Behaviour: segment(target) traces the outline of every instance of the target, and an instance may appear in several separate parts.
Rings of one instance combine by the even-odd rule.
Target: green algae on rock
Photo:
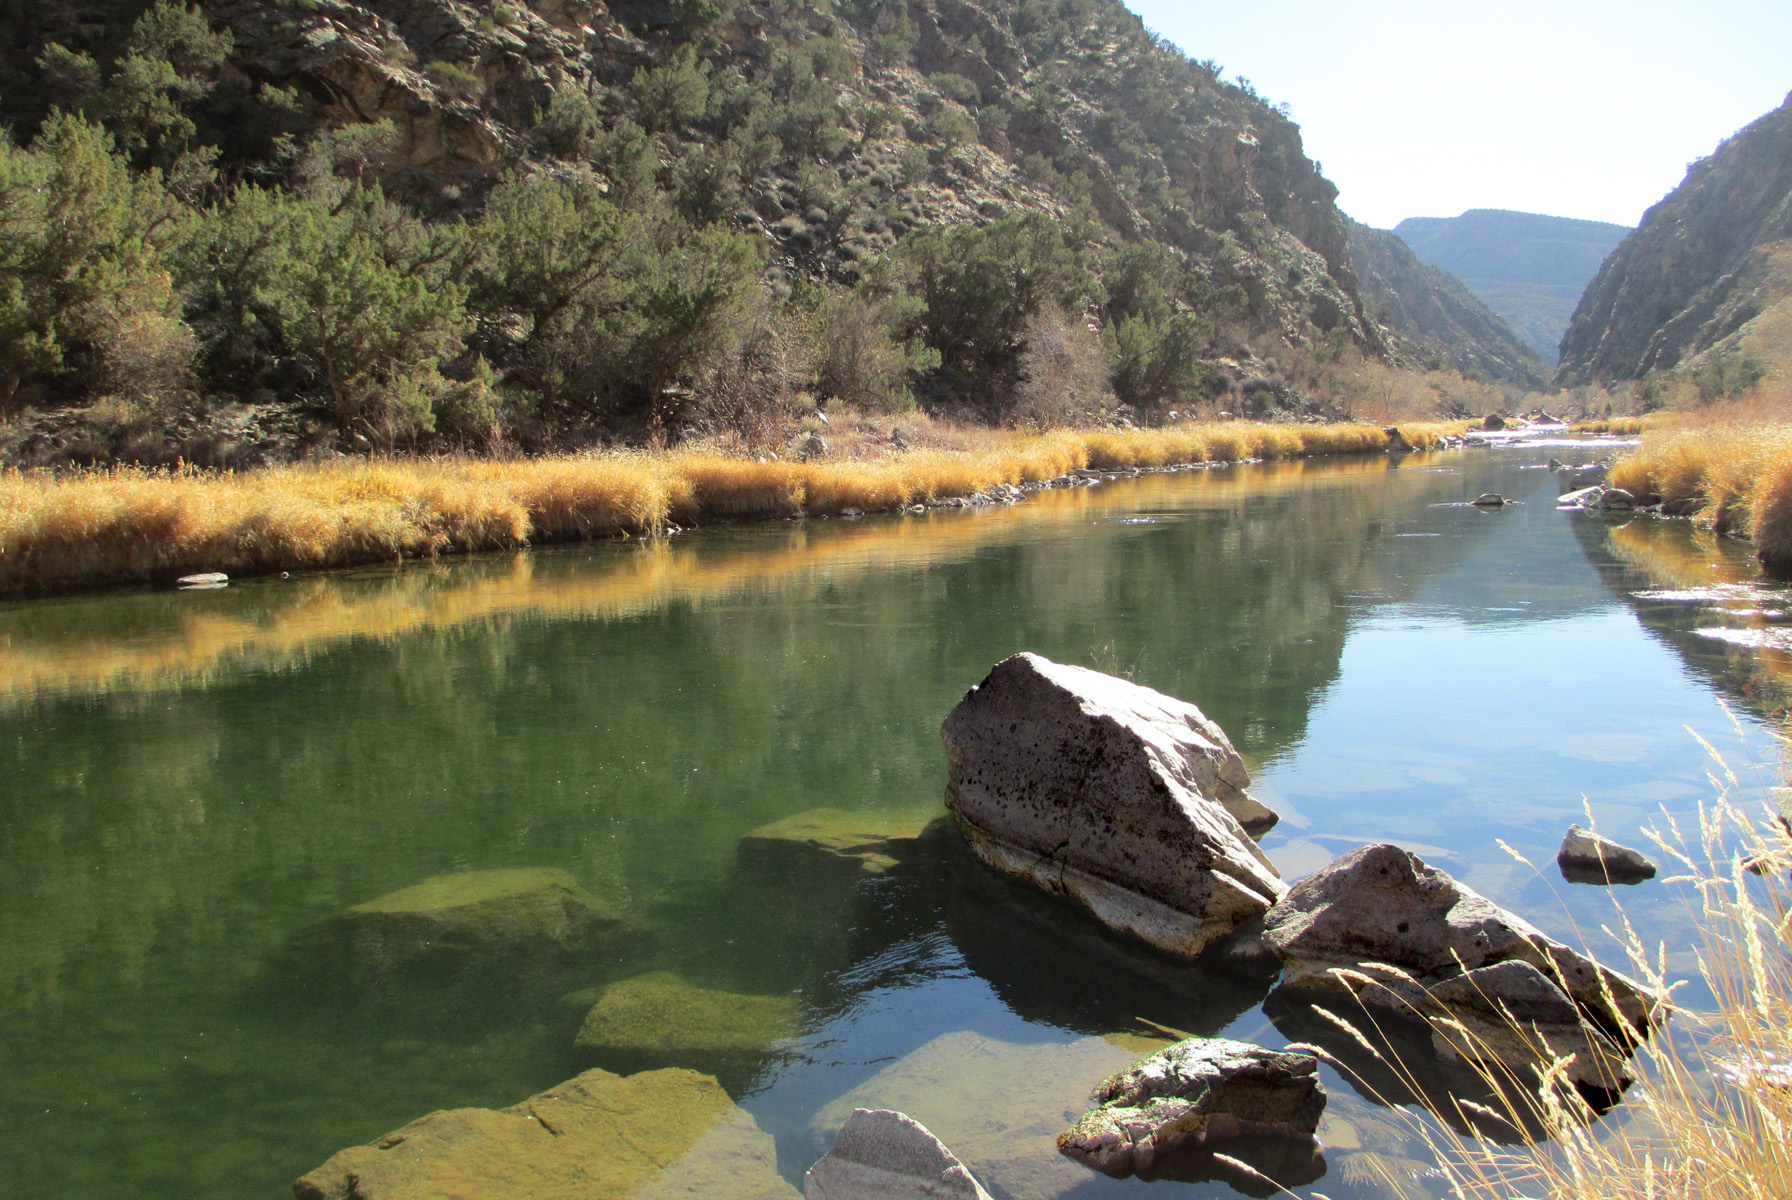
[[[549,868],[508,868],[436,876],[353,907],[293,935],[286,952],[300,967],[355,986],[371,988],[392,979],[440,980],[492,971],[519,972],[532,965],[546,967],[619,958],[644,939],[642,932],[580,886],[567,871]]]
[[[675,1057],[682,1054],[756,1053],[799,1032],[798,1001],[793,997],[750,995],[708,989],[691,984],[673,972],[656,972],[617,982],[602,989],[574,1041],[580,1049]]]
[[[882,875],[894,867],[915,850],[926,833],[941,822],[939,816],[897,817],[823,807],[809,810],[755,829],[742,838],[737,851],[742,859],[780,869],[802,868],[813,864],[854,866],[866,875]]]
[[[795,1200],[797,1192],[777,1174],[774,1143],[711,1077],[678,1068],[623,1077],[595,1069],[503,1110],[469,1108],[434,1112],[367,1145],[343,1150],[293,1184],[296,1200],[346,1200],[376,1196],[383,1200],[433,1200],[445,1196],[477,1196],[484,1200],[665,1200],[694,1195],[719,1200]]]

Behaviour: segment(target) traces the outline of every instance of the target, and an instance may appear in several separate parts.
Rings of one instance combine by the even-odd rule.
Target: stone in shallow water
[[[787,870],[816,866],[843,865],[873,876],[885,873],[915,851],[927,829],[939,819],[935,815],[896,817],[823,807],[807,811],[753,830],[738,843],[738,854],[743,863]]]
[[[1058,1138],[1058,1150],[1074,1160],[1116,1177],[1151,1171],[1159,1156],[1246,1136],[1269,1135],[1310,1142],[1325,1108],[1326,1095],[1317,1078],[1317,1059],[1312,1054],[1270,1049],[1229,1039],[1193,1038],[1167,1046],[1098,1084],[1090,1099],[1096,1105]]]
[[[794,997],[748,995],[707,989],[690,984],[673,972],[658,972],[620,981],[602,989],[574,1041],[583,1050],[611,1051],[673,1057],[696,1054],[756,1052],[799,1032],[798,1003]]]
[[[374,992],[391,979],[450,980],[460,975],[521,974],[534,967],[577,962],[590,965],[620,958],[647,941],[645,934],[580,887],[566,871],[549,868],[510,868],[438,876],[360,904],[295,934],[289,941],[286,954],[301,967]]]
[[[669,1068],[626,1077],[595,1069],[504,1110],[460,1109],[432,1113],[368,1145],[343,1150],[293,1184],[296,1200],[441,1200],[445,1197],[476,1197],[480,1200],[672,1200],[677,1197],[703,1197],[715,1200],[793,1200],[797,1192],[777,1174],[774,1143],[711,1077]]]
[[[1629,1081],[1622,1061],[1657,1020],[1656,1000],[1641,985],[1558,942],[1396,845],[1360,847],[1294,886],[1265,919],[1265,939],[1283,960],[1287,988],[1346,993],[1363,1005],[1431,1021],[1440,1053],[1492,1062],[1511,1070],[1540,1064],[1550,1051],[1579,1053],[1568,1077],[1579,1086],[1612,1094]],[[1452,1031],[1449,1018],[1469,1026],[1467,1036]]]
[[[804,1180],[804,1200],[990,1200],[989,1196],[953,1154],[927,1128],[901,1112],[858,1109],[847,1120],[829,1153],[812,1165]]]
[[[1634,883],[1653,878],[1657,872],[1657,866],[1641,852],[1574,824],[1572,824],[1557,854],[1558,865],[1569,882],[1602,884],[1617,883]]]
[[[1001,662],[951,713],[941,729],[949,757],[948,805],[977,856],[1001,871],[1077,900],[1107,926],[1132,934],[1166,951],[1191,956],[1267,910],[1286,889],[1240,820],[1265,828],[1273,815],[1245,791],[1250,777],[1224,733],[1191,704],[1098,672],[1021,653]]]
[[[947,1146],[985,1188],[1007,1200],[1054,1200],[1090,1183],[1089,1172],[1056,1152],[1056,1136],[1085,1110],[1090,1085],[1136,1060],[1136,1053],[1091,1036],[1066,1044],[1015,1045],[967,1031],[935,1038],[823,1108],[812,1121],[811,1136],[818,1153],[856,1108],[901,1110],[923,1124]]]

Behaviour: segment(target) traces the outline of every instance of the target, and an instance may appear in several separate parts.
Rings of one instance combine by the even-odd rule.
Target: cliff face
[[[1371,314],[1393,331],[1395,350],[1428,366],[1447,366],[1469,376],[1533,390],[1544,389],[1550,372],[1534,351],[1496,314],[1451,273],[1422,262],[1397,234],[1349,221],[1351,259]]]
[[[1699,355],[1721,350],[1746,334],[1749,325],[1792,291],[1792,138],[1792,98],[1748,126],[1690,168],[1684,181],[1648,212],[1639,228],[1624,239],[1583,295],[1564,340],[1557,382],[1563,385],[1636,379],[1652,371],[1674,368]]]
[[[1562,338],[1581,295],[1606,258],[1630,230],[1616,224],[1502,210],[1477,209],[1453,218],[1407,218],[1393,229],[1422,262],[1450,272],[1518,334],[1544,363],[1554,366]]]

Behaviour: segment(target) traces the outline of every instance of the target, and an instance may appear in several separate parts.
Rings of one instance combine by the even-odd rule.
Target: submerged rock
[[[1267,829],[1275,816],[1246,792],[1250,776],[1222,730],[1194,706],[1119,678],[1021,653],[1003,661],[960,702],[941,727],[949,758],[947,804],[977,856],[1000,871],[1077,900],[1104,923],[1171,952],[1191,956],[1269,908],[1286,889],[1245,828]]]
[[[742,838],[736,851],[743,862],[780,869],[844,864],[868,875],[882,875],[916,850],[927,831],[939,818],[933,816],[897,817],[819,807],[755,829]]]
[[[1566,835],[1557,855],[1558,865],[1569,882],[1602,884],[1639,882],[1655,877],[1658,867],[1640,851],[1573,824]]]
[[[739,994],[697,987],[671,972],[657,972],[604,986],[574,1040],[580,1050],[613,1051],[660,1056],[762,1051],[774,1042],[799,1033],[799,1003],[794,997]]]
[[[435,877],[355,906],[293,935],[286,954],[303,969],[323,973],[349,985],[376,989],[381,982],[402,980],[441,981],[465,974],[519,972],[531,966],[594,964],[614,958],[645,942],[645,934],[580,887],[566,871],[548,868],[515,868],[476,871]]]
[[[1348,993],[1364,1005],[1432,1020],[1440,1052],[1518,1069],[1536,1065],[1547,1052],[1579,1054],[1568,1078],[1584,1088],[1612,1093],[1629,1082],[1622,1061],[1656,1021],[1656,1000],[1641,985],[1563,945],[1397,846],[1383,844],[1358,848],[1295,885],[1265,918],[1265,939],[1283,960],[1286,987]],[[1449,1025],[1452,1018],[1469,1027],[1466,1036]]]
[[[1060,1153],[1117,1178],[1151,1169],[1161,1154],[1249,1135],[1269,1135],[1311,1141],[1325,1107],[1326,1095],[1318,1080],[1316,1056],[1294,1051],[1276,1051],[1234,1040],[1194,1038],[1166,1047],[1103,1081],[1092,1093],[1093,1108],[1057,1139]]]
[[[1137,1051],[1117,1047],[1095,1036],[1067,1043],[1014,1044],[970,1032],[957,1032],[933,1039],[822,1108],[811,1121],[811,1136],[818,1153],[856,1108],[896,1109],[921,1122],[946,1145],[984,1187],[1007,1200],[1053,1200],[1089,1183],[1089,1172],[1056,1152],[1056,1135],[1086,1110],[1090,1084],[1136,1061]]]
[[[804,1178],[804,1200],[925,1200],[936,1197],[946,1200],[991,1200],[965,1166],[924,1126],[903,1113],[885,1110],[856,1109],[843,1125],[832,1149],[812,1166]]]
[[[495,1200],[658,1200],[685,1195],[721,1200],[793,1200],[798,1193],[777,1174],[774,1140],[731,1100],[714,1079],[686,1070],[668,1069],[624,1077],[595,1069],[504,1110],[462,1109],[434,1112],[368,1145],[343,1150],[293,1184],[296,1200],[440,1200],[453,1195]]]

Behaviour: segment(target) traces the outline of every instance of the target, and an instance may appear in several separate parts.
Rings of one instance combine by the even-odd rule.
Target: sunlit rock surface
[[[368,1145],[343,1150],[293,1184],[296,1200],[433,1200],[462,1196],[490,1200],[660,1200],[698,1196],[720,1200],[793,1200],[797,1192],[777,1174],[774,1141],[709,1077],[677,1068],[626,1077],[595,1069],[507,1109],[459,1109],[432,1113]]]
[[[1382,844],[1358,848],[1295,885],[1265,919],[1265,939],[1283,960],[1287,988],[1346,994],[1365,1006],[1431,1019],[1438,1051],[1458,1058],[1483,1060],[1515,1070],[1558,1054],[1577,1054],[1569,1079],[1586,1088],[1615,1093],[1629,1080],[1623,1061],[1655,1020],[1654,1000],[1641,985],[1558,942],[1397,846]],[[1450,1024],[1451,1019],[1467,1026],[1466,1034]]]
[[[1057,1146],[1064,1155],[1113,1176],[1150,1172],[1160,1156],[1252,1135],[1271,1135],[1310,1143],[1325,1107],[1326,1093],[1319,1083],[1316,1058],[1310,1053],[1279,1051],[1229,1039],[1194,1038],[1168,1045],[1098,1084],[1090,1097],[1095,1106],[1059,1137]]]
[[[961,1162],[923,1125],[899,1111],[858,1109],[848,1118],[829,1153],[815,1163],[803,1180],[806,1200],[991,1200]]]
[[[1223,732],[1193,705],[1087,668],[1060,665],[1034,654],[1018,654],[1002,662],[954,708],[941,729],[949,757],[948,805],[977,855],[996,869],[1074,898],[1104,923],[1173,953],[1192,955],[1268,909],[1286,889],[1245,828],[1268,829],[1274,815],[1248,794],[1249,775]]]

